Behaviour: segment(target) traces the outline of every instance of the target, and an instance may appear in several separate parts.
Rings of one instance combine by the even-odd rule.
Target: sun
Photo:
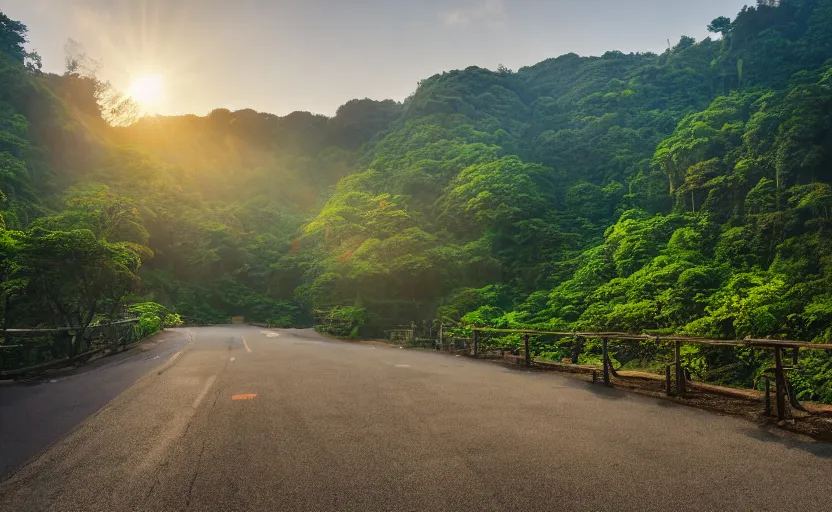
[[[130,87],[129,92],[129,96],[137,102],[146,107],[155,105],[161,100],[163,92],[163,81],[160,75],[144,75],[135,80]]]

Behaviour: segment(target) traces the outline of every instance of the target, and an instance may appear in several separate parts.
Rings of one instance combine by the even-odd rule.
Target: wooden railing
[[[785,373],[797,366],[800,349],[817,350],[832,350],[832,343],[812,343],[802,341],[759,339],[724,340],[670,335],[636,334],[613,332],[578,332],[548,331],[468,327],[473,332],[472,347],[472,357],[479,357],[481,333],[519,334],[523,336],[525,355],[525,364],[528,368],[532,364],[529,340],[531,335],[544,335],[575,338],[578,343],[584,339],[602,339],[602,371],[605,385],[611,385],[611,376],[619,377],[609,358],[608,340],[635,341],[674,344],[674,360],[672,365],[675,370],[676,394],[683,397],[687,391],[687,379],[681,356],[681,348],[683,344],[693,344],[756,348],[774,350],[774,365],[763,372],[773,374],[775,385],[775,395],[778,419],[783,420],[786,414],[786,399],[790,401],[791,406],[799,410],[804,410],[798,401]],[[671,369],[669,364],[665,369],[666,391],[671,394]],[[766,388],[766,409],[770,411],[769,376],[764,376]],[[784,365],[784,350],[791,351],[793,365],[789,367]]]

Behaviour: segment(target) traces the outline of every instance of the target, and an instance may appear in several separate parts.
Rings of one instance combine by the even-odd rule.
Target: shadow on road
[[[600,398],[615,400],[622,399],[632,395],[632,394],[618,388],[604,386],[603,382],[594,383],[565,377],[558,384],[564,387],[566,387],[585,390]]]
[[[804,451],[821,458],[832,459],[832,445],[803,441],[799,439],[777,435],[761,427],[757,429],[748,429],[744,431],[745,434],[754,439],[762,442],[779,444],[789,449],[795,449]]]
[[[600,383],[585,383],[582,387],[591,393],[601,398],[608,399],[614,399],[614,400],[626,398],[628,393],[617,388],[607,387]]]

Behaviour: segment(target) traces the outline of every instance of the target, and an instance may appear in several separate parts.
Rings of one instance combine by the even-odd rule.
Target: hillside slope
[[[282,117],[250,111],[216,110],[206,117],[150,118],[123,128],[106,124],[95,77],[42,75],[13,54],[2,56],[0,97],[3,215],[9,231],[89,229],[98,240],[132,245],[143,262],[132,297],[160,301],[195,322],[220,321],[235,313],[281,325],[309,324],[314,316],[337,319],[339,333],[377,335],[389,327],[421,320],[460,328],[466,325],[671,332],[717,337],[770,336],[828,340],[832,333],[832,262],[829,258],[832,187],[832,0],[781,0],[743,9],[733,20],[717,17],[709,28],[719,37],[698,42],[686,36],[662,54],[609,52],[599,57],[560,56],[513,72],[472,67],[426,78],[405,102],[358,100],[345,104],[333,118],[298,112]],[[732,382],[753,379],[762,364],[753,353],[728,362],[705,350],[688,355],[703,376]],[[832,399],[832,361],[813,358],[799,387],[803,395]],[[31,314],[32,291],[12,296],[7,317],[17,323],[46,321]],[[640,355],[620,352],[613,355],[624,364]],[[8,244],[7,266],[14,266],[14,240]],[[732,368],[715,378],[712,369]]]

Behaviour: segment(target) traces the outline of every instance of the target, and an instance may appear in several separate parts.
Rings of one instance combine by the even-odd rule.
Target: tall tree
[[[712,21],[707,28],[709,32],[721,34],[723,36],[727,35],[730,31],[731,25],[731,19],[727,17],[721,16]]]
[[[26,52],[23,45],[27,42],[26,38],[27,28],[23,23],[11,19],[0,10],[0,52],[5,54],[17,61],[23,63],[26,56]]]
[[[140,265],[140,259],[137,253],[124,244],[112,244],[99,239],[89,230],[60,231],[48,231],[36,229],[26,234],[16,251],[15,264],[5,285],[8,294],[36,296],[51,314],[52,327],[72,327],[75,331],[77,343],[73,348],[76,353],[87,329],[99,313],[111,316],[111,307],[120,304],[125,295],[135,290],[138,282],[136,274]]]

